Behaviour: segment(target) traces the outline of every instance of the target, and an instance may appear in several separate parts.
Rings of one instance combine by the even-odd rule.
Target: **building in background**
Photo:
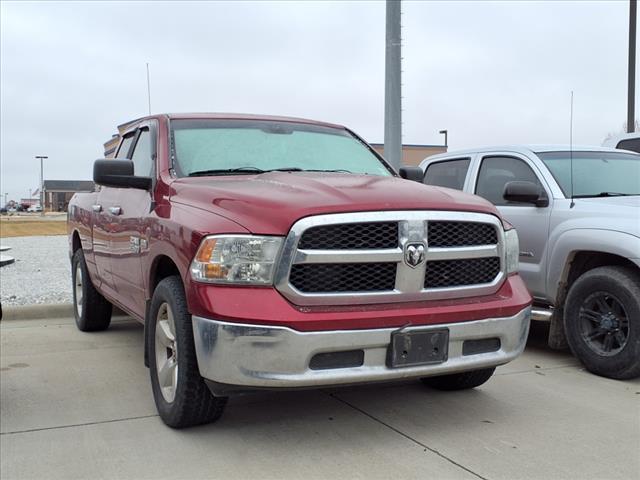
[[[447,152],[447,147],[443,145],[432,145],[410,144],[404,144],[402,147],[402,165],[407,166],[417,166],[421,161],[430,156],[433,155]],[[384,144],[376,143],[370,143],[371,147],[379,154],[383,156]]]
[[[78,192],[92,192],[96,189],[93,181],[72,180],[44,180],[44,195],[45,203],[44,207],[45,211],[52,211],[57,212],[66,211],[69,202],[72,196]]]

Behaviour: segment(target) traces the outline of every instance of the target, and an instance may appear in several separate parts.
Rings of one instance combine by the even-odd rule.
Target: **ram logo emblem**
[[[413,268],[415,268],[424,262],[425,258],[425,245],[422,243],[410,243],[405,246],[404,256],[404,260],[407,265]]]

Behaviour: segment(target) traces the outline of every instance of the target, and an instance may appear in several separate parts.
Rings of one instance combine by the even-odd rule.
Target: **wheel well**
[[[74,253],[78,250],[82,248],[81,242],[78,231],[74,231],[72,237],[72,253]]]
[[[180,273],[176,265],[170,257],[162,255],[157,258],[154,262],[154,266],[151,271],[151,276],[149,284],[150,296],[152,296],[155,289],[159,282],[170,276],[176,275],[180,276]]]
[[[593,251],[581,251],[575,253],[570,263],[566,283],[567,289],[584,273],[595,268],[603,266],[622,266],[629,267],[634,270],[638,271],[638,266],[628,259],[624,257],[613,254]]]

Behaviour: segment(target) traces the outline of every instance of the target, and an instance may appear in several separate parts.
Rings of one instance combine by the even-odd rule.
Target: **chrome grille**
[[[375,249],[394,248],[398,246],[398,222],[371,222],[369,223],[356,223],[332,225],[325,225],[313,227],[304,232],[298,245],[298,249],[325,249],[329,250],[352,249]]]
[[[457,260],[445,260],[428,262],[426,272],[424,285],[425,289],[458,286],[464,286],[488,283],[492,282],[500,272],[500,259],[497,257],[487,257],[485,258],[480,258]]]
[[[428,224],[428,245],[431,247],[452,247],[465,246],[492,245],[498,243],[497,233],[494,226],[486,223],[446,221],[430,221]]]
[[[369,292],[393,290],[395,284],[396,270],[396,263],[361,263],[359,264],[307,264],[293,265],[290,276],[290,282],[298,291],[306,293],[337,292]]]
[[[303,218],[293,225],[284,243],[281,259],[275,275],[275,287],[291,302],[298,305],[340,305],[430,300],[467,297],[495,293],[505,277],[504,266],[504,232],[499,219],[493,215],[467,212],[427,211],[381,211],[320,215]]]

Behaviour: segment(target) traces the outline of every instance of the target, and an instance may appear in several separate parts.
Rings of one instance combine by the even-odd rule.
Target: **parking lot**
[[[619,382],[587,374],[568,353],[557,353],[544,347],[544,325],[535,325],[524,356],[500,369],[488,383],[474,391],[442,392],[427,389],[418,382],[315,391],[255,394],[231,399],[226,415],[215,424],[178,431],[166,427],[157,416],[150,389],[147,370],[142,363],[142,326],[125,318],[116,320],[107,332],[92,334],[78,332],[71,319],[3,321],[1,325],[1,478],[29,478],[381,478],[637,478],[640,471],[640,380]]]

